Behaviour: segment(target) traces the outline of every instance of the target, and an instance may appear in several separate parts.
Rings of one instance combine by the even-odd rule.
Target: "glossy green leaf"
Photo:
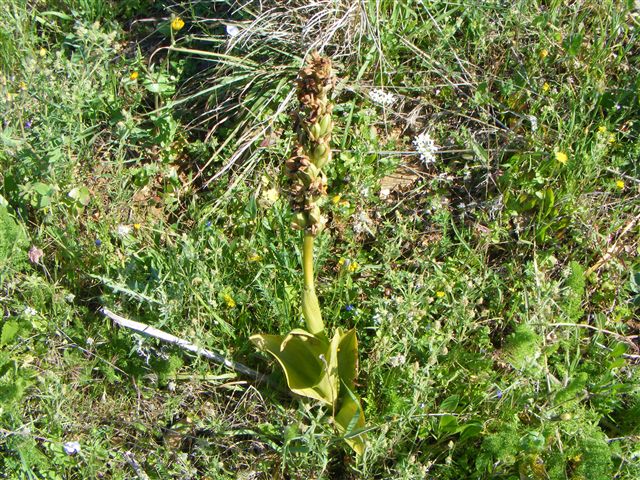
[[[281,366],[285,374],[289,388],[295,393],[321,401],[326,404],[333,405],[337,397],[338,391],[338,382],[337,375],[329,375],[327,368],[330,361],[329,348],[325,341],[303,330],[298,329],[293,331],[286,336],[274,335],[255,335],[249,338],[259,348],[268,352],[275,357]]]
[[[365,425],[365,416],[359,400],[351,390],[350,388],[343,384],[343,390],[345,393],[340,409],[335,416],[336,425],[340,433],[349,446],[359,455],[363,454],[366,447],[366,437],[364,433],[359,433],[359,430],[364,429]]]
[[[306,287],[303,289],[302,306],[302,310],[307,326],[311,332],[317,335],[324,335],[324,325],[318,300],[314,290]]]
[[[341,381],[350,389],[354,389],[354,381],[357,376],[358,366],[358,344],[355,329],[352,329],[343,334],[339,327],[336,331],[335,336],[339,337],[339,343],[337,355],[338,357],[338,371]]]

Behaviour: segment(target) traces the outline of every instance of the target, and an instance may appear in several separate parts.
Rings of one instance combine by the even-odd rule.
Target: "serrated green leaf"
[[[6,345],[14,339],[19,330],[19,325],[15,320],[10,320],[5,322],[2,328],[2,331],[0,335],[0,345]]]

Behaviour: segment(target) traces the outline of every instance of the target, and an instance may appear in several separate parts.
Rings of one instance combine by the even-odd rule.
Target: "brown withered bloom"
[[[331,117],[332,106],[327,97],[335,82],[330,60],[313,51],[306,66],[300,70],[296,83],[297,95],[300,105],[294,116],[294,127],[298,138],[294,153],[285,163],[286,174],[290,180],[290,191],[292,207],[296,214],[294,221],[295,227],[303,229],[315,236],[326,222],[320,212],[318,203],[326,193],[326,176],[323,169],[331,159],[330,141],[333,125]]]

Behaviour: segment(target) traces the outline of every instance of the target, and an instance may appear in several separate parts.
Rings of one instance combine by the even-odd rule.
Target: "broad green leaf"
[[[89,189],[85,185],[80,187],[76,187],[69,191],[68,196],[77,202],[86,207],[89,203],[91,198]]]
[[[53,194],[54,190],[52,186],[41,182],[36,182],[32,187],[34,191],[40,195],[45,196],[49,196]]]
[[[473,421],[462,425],[457,428],[457,433],[461,433],[460,438],[461,441],[471,438],[475,437],[481,433],[483,428],[482,423],[475,421]]]
[[[357,376],[358,366],[358,344],[355,329],[352,329],[343,334],[338,327],[335,334],[340,339],[337,353],[338,359],[338,371],[341,381],[350,389],[354,389],[354,381]]]
[[[275,357],[283,369],[290,389],[295,393],[319,400],[328,405],[333,405],[337,396],[337,386],[335,381],[330,381],[327,371],[328,359],[328,346],[324,341],[303,330],[295,330],[286,336],[274,335],[255,335],[249,338],[259,348],[268,352]]]
[[[345,393],[340,409],[335,416],[336,425],[340,433],[349,446],[359,455],[363,454],[366,447],[366,437],[364,433],[358,433],[358,430],[365,428],[365,417],[359,400],[353,392],[346,385],[342,385]]]
[[[0,345],[7,345],[16,335],[19,330],[19,324],[15,321],[10,320],[5,322],[2,328],[2,331],[0,335]]]
[[[623,354],[627,352],[628,348],[627,344],[620,342],[618,342],[614,347],[611,352],[610,355],[613,357],[619,357],[623,355]]]
[[[320,335],[324,335],[324,325],[318,300],[316,295],[314,289],[306,287],[303,289],[302,306],[303,315],[304,317],[308,328],[313,334]]]
[[[457,395],[452,395],[445,399],[440,406],[440,412],[446,413],[447,412],[454,412],[456,409],[459,403],[459,396]]]
[[[451,415],[442,415],[439,421],[438,430],[442,433],[453,433],[458,426],[457,420],[455,416]]]

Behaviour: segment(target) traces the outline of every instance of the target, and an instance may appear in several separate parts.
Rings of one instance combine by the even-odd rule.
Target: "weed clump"
[[[531,326],[524,324],[517,326],[514,332],[508,337],[505,348],[505,352],[508,359],[512,366],[518,370],[528,370],[536,367],[538,359],[541,353],[540,348],[541,339],[533,330]]]

